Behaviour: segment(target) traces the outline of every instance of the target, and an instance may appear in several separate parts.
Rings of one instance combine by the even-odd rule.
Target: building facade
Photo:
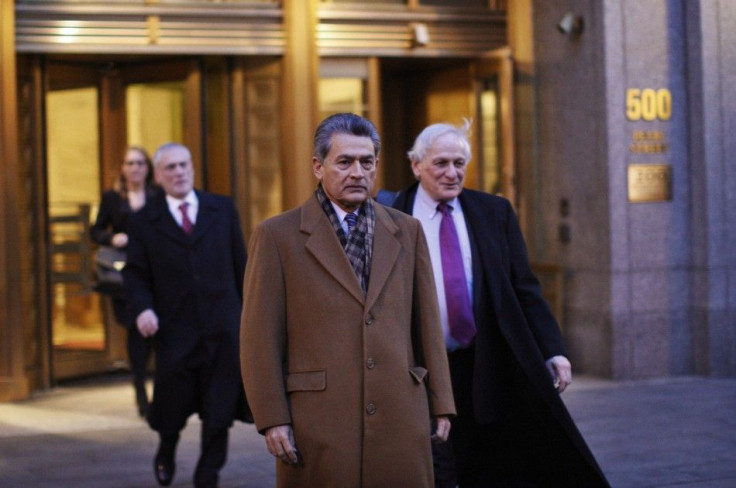
[[[733,188],[736,181],[736,108],[732,80],[736,66],[734,35],[736,4],[728,1],[607,1],[535,2],[535,79],[537,86],[540,197],[533,240],[537,254],[545,248],[554,254],[548,258],[563,263],[566,275],[565,336],[579,370],[614,378],[636,378],[694,374],[733,376],[736,372],[736,211]],[[569,9],[582,21],[582,32],[570,32],[565,43],[551,25]]]
[[[467,186],[509,197],[519,212],[531,256],[558,316],[576,372],[620,379],[693,374],[736,375],[736,217],[729,187],[736,183],[733,88],[727,83],[736,67],[733,37],[736,9],[726,0],[579,1],[495,0],[270,1],[142,0],[137,1],[3,0],[0,15],[0,189],[4,196],[0,211],[0,400],[16,400],[65,378],[105,371],[124,360],[121,329],[112,324],[107,303],[91,290],[93,249],[85,237],[101,191],[112,184],[125,146],[136,143],[151,150],[166,140],[179,140],[193,149],[198,187],[234,197],[247,233],[264,218],[300,204],[315,189],[310,167],[312,130],[327,113],[350,110],[371,117],[384,137],[379,185],[395,191],[412,180],[405,154],[420,129],[433,122],[473,119],[473,158]]]

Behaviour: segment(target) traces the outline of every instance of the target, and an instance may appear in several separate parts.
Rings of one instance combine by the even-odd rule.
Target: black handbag
[[[121,296],[123,292],[123,279],[122,270],[126,262],[126,251],[111,246],[100,246],[97,251],[96,256],[96,271],[97,283],[94,288],[97,292],[114,296]]]

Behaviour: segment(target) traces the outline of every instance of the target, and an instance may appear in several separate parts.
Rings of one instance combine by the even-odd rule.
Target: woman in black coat
[[[128,242],[128,224],[130,215],[141,209],[154,194],[157,188],[153,183],[153,169],[151,160],[144,148],[132,146],[126,149],[119,176],[112,189],[103,193],[96,221],[91,230],[91,238],[100,245],[106,245],[125,250]],[[152,341],[141,336],[128,312],[126,300],[122,292],[111,295],[115,318],[118,323],[128,329],[128,352],[139,414],[145,417],[148,407],[148,399],[145,384],[147,363],[152,350]]]

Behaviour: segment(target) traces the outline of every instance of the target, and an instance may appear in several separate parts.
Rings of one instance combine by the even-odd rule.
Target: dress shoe
[[[154,460],[154,471],[157,482],[162,486],[167,486],[171,484],[174,477],[176,465],[172,456],[164,455],[160,449]]]

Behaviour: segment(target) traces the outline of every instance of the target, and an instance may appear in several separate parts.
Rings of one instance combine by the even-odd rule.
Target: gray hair
[[[352,113],[338,113],[328,117],[321,122],[315,132],[314,139],[314,149],[313,156],[320,161],[324,161],[324,159],[331,149],[331,139],[334,134],[341,133],[371,138],[374,148],[374,155],[377,157],[381,146],[380,138],[376,129],[372,122],[367,119]]]
[[[466,161],[466,163],[470,161],[471,155],[471,148],[468,136],[471,121],[463,118],[464,124],[460,126],[456,126],[448,123],[439,123],[428,126],[418,135],[411,150],[406,153],[411,161],[421,162],[425,156],[426,153],[436,140],[445,135],[451,135],[457,138],[463,149]]]
[[[164,154],[169,151],[175,149],[183,149],[189,155],[189,159],[191,162],[191,153],[189,149],[184,145],[180,143],[172,142],[167,142],[158,147],[154,154],[153,160],[154,167],[158,167]]]

